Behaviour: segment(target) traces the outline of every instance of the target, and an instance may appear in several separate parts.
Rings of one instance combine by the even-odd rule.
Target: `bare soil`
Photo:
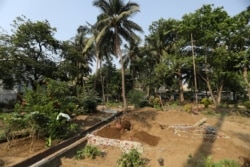
[[[235,113],[225,114],[219,113],[215,115],[205,115],[200,113],[196,115],[187,113],[186,112],[174,109],[169,109],[166,111],[162,111],[151,108],[144,108],[131,111],[122,118],[131,122],[131,130],[118,130],[113,123],[101,129],[94,134],[98,136],[115,139],[135,141],[142,143],[144,149],[142,157],[148,160],[147,166],[152,167],[156,167],[160,166],[158,161],[160,158],[164,160],[164,166],[179,167],[194,167],[197,162],[202,163],[204,155],[205,156],[211,155],[214,161],[218,161],[224,159],[230,159],[238,161],[243,165],[243,159],[238,157],[244,157],[250,159],[250,118],[240,116]],[[0,165],[1,167],[1,162],[5,164],[4,166],[10,166],[14,163],[26,158],[36,153],[45,149],[44,141],[40,140],[35,140],[32,151],[30,148],[30,139],[21,139],[24,141],[18,140],[9,150],[5,149],[6,143],[0,144]],[[77,160],[73,157],[62,157],[60,167],[78,167],[82,166],[91,167],[108,167],[115,166],[116,162],[122,154],[121,150],[118,148],[107,146],[99,146],[99,149],[105,152],[104,157],[98,157],[94,160],[90,159]],[[180,125],[187,126],[192,125],[206,116],[207,120],[205,125],[216,129],[215,138],[205,137],[192,130],[179,132],[170,127],[174,125]],[[89,121],[89,126],[96,121],[94,117],[87,117],[94,122]],[[77,117],[78,121],[85,120],[87,116],[80,116],[82,117]],[[83,130],[86,122],[82,121]]]
[[[46,141],[42,139],[33,139],[33,143],[31,137],[25,137],[23,138],[11,140],[10,142],[4,142],[0,143],[0,167],[7,167],[11,166],[28,158],[36,154],[44,151],[47,149],[46,145]],[[87,115],[81,115],[74,117],[71,121],[78,124],[80,128],[80,131],[83,131],[106,118],[110,117],[111,114],[107,113],[100,112]],[[56,145],[56,144],[61,141],[53,141],[52,145]],[[4,126],[1,121],[0,119],[0,126]]]

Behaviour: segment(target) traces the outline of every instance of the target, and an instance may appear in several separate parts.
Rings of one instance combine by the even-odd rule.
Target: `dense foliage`
[[[40,84],[36,85],[36,91],[32,90],[27,90],[24,94],[22,98],[19,103],[17,103],[14,109],[14,114],[6,120],[7,123],[6,134],[12,131],[16,131],[31,128],[34,135],[47,139],[47,145],[50,146],[53,139],[63,139],[68,137],[72,134],[77,132],[78,126],[69,120],[76,114],[92,112],[96,111],[97,101],[96,97],[93,92],[86,92],[80,96],[78,98],[72,95],[71,87],[65,82],[61,82],[50,79],[46,79]]]
[[[222,103],[243,103],[248,109],[250,97],[250,76],[249,72],[250,66],[250,55],[249,44],[250,28],[249,24],[250,18],[250,7],[234,16],[230,16],[223,8],[207,4],[193,12],[184,15],[180,20],[159,18],[149,26],[149,32],[143,44],[135,32],[142,32],[142,28],[130,19],[132,15],[139,12],[139,5],[131,1],[125,3],[121,0],[94,0],[93,6],[101,9],[95,24],[80,25],[72,39],[65,41],[59,41],[54,36],[56,31],[47,20],[43,21],[32,21],[24,16],[16,18],[13,23],[12,34],[0,32],[0,74],[1,86],[5,89],[15,89],[18,93],[18,101],[14,110],[18,119],[31,119],[35,122],[40,122],[35,119],[54,121],[58,113],[72,114],[94,112],[98,103],[119,102],[123,101],[123,106],[127,107],[126,97],[130,98],[129,102],[135,104],[137,107],[151,105],[157,108],[161,106],[163,101],[179,101],[182,105],[188,100],[193,101],[197,92],[199,103],[203,103],[206,107],[212,103],[217,107]],[[95,59],[97,63],[97,69],[94,74],[90,75],[92,63]],[[122,67],[117,70],[114,64],[114,55]],[[35,112],[35,117],[29,115]],[[164,88],[161,92],[158,88]],[[45,126],[37,123],[37,126]],[[60,123],[67,124],[67,121]]]

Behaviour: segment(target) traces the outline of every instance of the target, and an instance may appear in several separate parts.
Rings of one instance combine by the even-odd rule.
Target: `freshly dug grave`
[[[189,113],[173,110],[165,111],[161,111],[151,108],[135,109],[121,118],[129,122],[131,126],[129,131],[129,129],[118,128],[117,123],[113,123],[97,131],[94,135],[106,138],[138,142],[143,144],[143,157],[149,160],[147,166],[154,167],[160,166],[159,159],[164,160],[164,166],[185,167],[194,167],[194,164],[201,164],[205,155],[206,156],[211,155],[214,161],[218,161],[224,159],[231,159],[237,161],[243,164],[243,157],[250,158],[250,119],[235,115],[227,116],[224,114],[218,114],[214,116],[204,115],[200,114],[196,115],[188,114]],[[98,157],[94,160],[90,159],[76,160],[73,156],[61,158],[61,167],[76,166],[99,166],[106,167],[115,166],[116,162],[122,154],[122,151],[116,147],[102,145],[97,147],[106,153],[104,157]],[[196,123],[206,116],[206,123],[202,125],[203,127],[198,127],[186,130],[186,129]],[[217,131],[212,136],[207,134],[203,135],[198,135],[204,130],[204,126]],[[182,131],[174,129],[175,126],[179,127],[182,126]]]

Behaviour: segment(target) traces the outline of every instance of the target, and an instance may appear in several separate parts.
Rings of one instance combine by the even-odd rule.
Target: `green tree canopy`
[[[53,73],[57,70],[56,63],[55,59],[57,55],[57,49],[59,49],[59,41],[53,37],[56,30],[55,28],[52,28],[47,20],[43,21],[38,21],[34,22],[24,17],[19,17],[14,21],[13,30],[13,34],[11,37],[11,42],[15,50],[14,56],[15,62],[15,74],[20,83],[30,84],[34,90],[36,88],[36,84],[43,79],[43,77],[53,78]]]

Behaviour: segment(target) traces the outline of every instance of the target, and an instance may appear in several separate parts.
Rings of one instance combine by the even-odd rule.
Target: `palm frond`
[[[88,39],[86,44],[82,52],[84,55],[92,45],[95,39],[95,38],[93,35],[92,37]]]

